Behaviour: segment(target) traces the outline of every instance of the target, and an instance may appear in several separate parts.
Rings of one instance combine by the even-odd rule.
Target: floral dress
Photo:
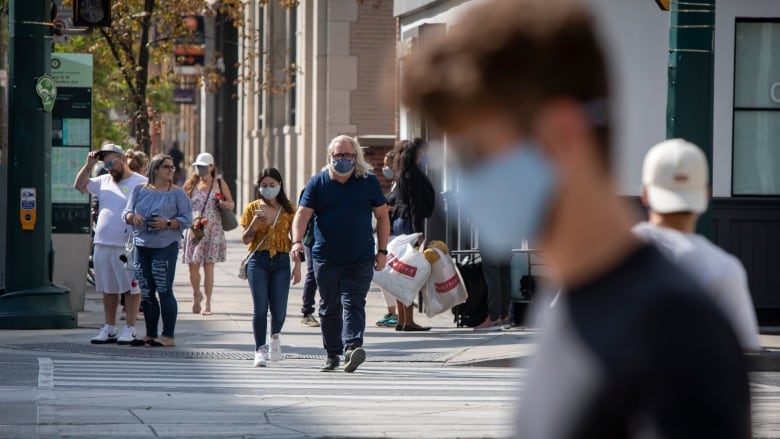
[[[187,264],[202,264],[209,263],[224,262],[226,258],[226,241],[221,221],[221,217],[218,211],[216,193],[212,190],[209,196],[208,203],[202,215],[209,221],[203,229],[205,235],[199,240],[194,240],[190,239],[190,229],[187,229],[185,233],[183,257],[183,262]],[[193,222],[201,213],[208,190],[204,191],[194,189],[192,193],[191,200],[193,211]]]

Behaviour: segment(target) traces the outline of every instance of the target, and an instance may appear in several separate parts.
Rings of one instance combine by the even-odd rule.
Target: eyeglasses
[[[171,165],[161,165],[160,168],[166,169],[170,170],[175,169],[175,166]]]
[[[345,159],[350,160],[354,160],[355,156],[355,154],[351,153],[339,153],[337,154],[333,154],[332,157],[337,160]]]

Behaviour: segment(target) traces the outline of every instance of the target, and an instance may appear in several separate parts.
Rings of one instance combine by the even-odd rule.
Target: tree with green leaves
[[[96,28],[80,35],[71,35],[67,43],[57,45],[56,50],[60,52],[91,53],[94,57],[95,75],[95,109],[94,113],[96,145],[106,138],[115,138],[128,128],[136,140],[135,148],[150,154],[151,140],[151,125],[157,121],[161,112],[173,112],[172,92],[177,79],[175,47],[186,43],[193,37],[192,28],[188,26],[186,17],[202,15],[218,16],[224,23],[242,29],[244,17],[245,1],[238,0],[111,0],[111,26]],[[199,71],[199,82],[212,91],[223,82],[216,65],[216,59],[208,59]],[[108,120],[111,110],[120,110],[128,115],[126,123],[130,127],[122,127]],[[297,0],[278,0],[279,7],[297,7]],[[63,7],[72,6],[72,0],[65,0]],[[293,87],[292,82],[282,80],[286,87]],[[280,88],[263,84],[260,89]],[[248,53],[243,61],[248,61],[255,55]],[[270,0],[258,0],[262,6]]]

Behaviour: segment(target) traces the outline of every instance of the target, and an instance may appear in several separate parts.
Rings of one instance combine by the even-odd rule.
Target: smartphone
[[[301,251],[299,254],[299,258],[300,262],[305,262],[305,252]]]
[[[254,211],[255,214],[259,216],[265,217],[266,215],[263,209],[258,209]]]

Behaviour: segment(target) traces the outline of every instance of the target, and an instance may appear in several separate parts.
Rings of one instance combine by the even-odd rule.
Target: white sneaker
[[[272,339],[270,345],[270,352],[269,357],[270,361],[278,361],[282,359],[281,344],[279,338],[275,339]]]
[[[124,329],[123,329],[121,334],[117,340],[117,345],[128,345],[132,343],[136,339],[137,335],[134,327],[129,326],[125,325]]]
[[[117,331],[115,327],[105,323],[98,335],[92,338],[91,341],[92,344],[100,344],[117,343]]]
[[[268,353],[267,351],[267,347],[263,346],[255,352],[254,363],[253,362],[254,367],[265,367],[266,365]]]

